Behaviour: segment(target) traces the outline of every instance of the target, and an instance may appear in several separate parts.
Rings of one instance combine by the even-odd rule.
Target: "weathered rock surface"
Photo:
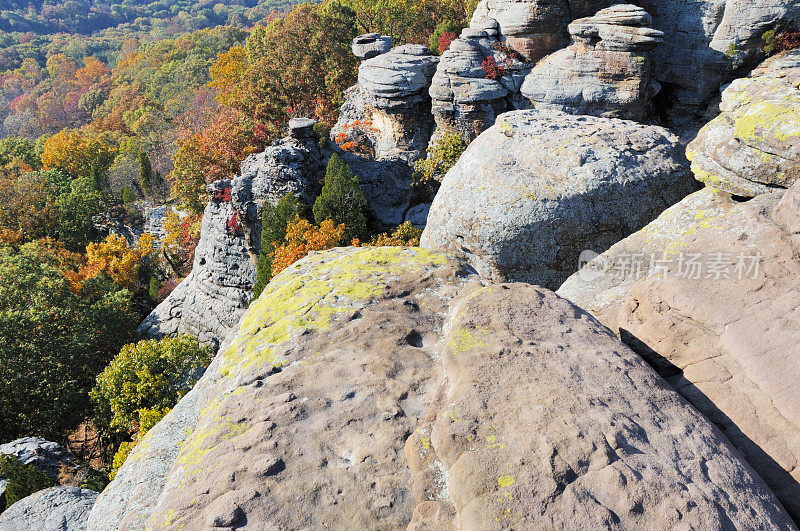
[[[350,88],[339,120],[331,132],[335,136],[358,122],[362,123],[360,128],[370,139],[375,158],[379,160],[398,160],[412,162],[424,156],[428,141],[433,131],[433,120],[430,110],[430,98],[428,90],[439,59],[426,46],[408,44],[393,48],[388,52],[363,61],[359,67],[357,88]]]
[[[688,196],[665,211],[641,230],[622,240],[591,260],[580,270],[571,276],[560,286],[557,293],[585,309],[618,334],[618,318],[620,307],[624,304],[634,285],[652,275],[660,274],[665,260],[678,260],[686,238],[690,237],[700,228],[710,226],[718,218],[737,205],[727,194],[709,186]]]
[[[376,33],[368,33],[360,35],[353,39],[351,46],[351,50],[356,57],[361,60],[370,59],[387,52],[392,48],[393,40],[392,36],[386,36]]]
[[[210,200],[203,213],[200,239],[196,248],[192,271],[173,291],[139,326],[139,332],[152,337],[173,336],[182,333],[190,334],[202,342],[217,347],[238,323],[250,300],[252,287],[256,278],[256,268],[249,256],[247,241],[241,229],[231,201],[231,180],[223,179],[208,186]]]
[[[702,268],[696,272],[675,259],[662,264],[661,272],[634,284],[618,316],[620,335],[665,376],[669,382],[708,418],[717,424],[763,478],[796,521],[800,521],[800,412],[796,406],[800,400],[800,289],[796,280],[800,277],[800,253],[797,237],[800,214],[800,185],[796,184],[782,197],[781,191],[761,196],[706,221],[680,238],[672,255],[697,256]]]
[[[289,136],[274,142],[262,152],[248,156],[240,165],[240,174],[231,181],[231,193],[232,205],[242,225],[251,259],[256,262],[260,249],[261,217],[262,208],[265,202],[275,205],[285,196],[291,193],[311,207],[320,189],[320,183],[324,175],[323,155],[319,147],[319,136],[312,130],[315,122],[311,120],[294,119],[290,121]]]
[[[89,513],[98,496],[97,492],[90,490],[73,487],[53,487],[33,494],[15,503],[0,515],[0,531],[20,531],[24,530],[47,531],[86,531]]]
[[[523,528],[536,517],[557,526],[573,524],[727,526],[791,528],[791,524],[771,493],[714,427],[683,401],[645,363],[592,318],[562,298],[533,286],[485,284],[464,262],[419,248],[350,248],[311,255],[278,275],[247,313],[239,330],[190,394],[145,437],[91,510],[90,529],[253,527],[298,528],[342,527],[379,528],[417,527],[436,518],[442,524],[497,525],[495,519]]]
[[[702,0],[688,2],[684,0],[639,0],[635,2],[653,16],[653,27],[665,33],[664,43],[653,51],[657,79],[664,90],[664,105],[671,121],[677,125],[693,118],[693,113],[700,111],[723,83],[731,78],[737,67],[752,67],[762,58],[763,34],[779,24],[788,24],[800,17],[800,3],[796,0]]]
[[[527,105],[519,96],[521,85],[532,65],[518,57],[513,57],[501,51],[499,35],[490,35],[486,30],[469,28],[463,30],[459,39],[454,40],[442,55],[429,90],[432,100],[432,110],[438,127],[459,131],[468,143],[493,124],[500,113]],[[492,60],[502,68],[502,76],[495,79],[488,78],[482,65],[485,60]]]
[[[374,248],[337,250],[310,256],[278,275],[251,307],[230,347],[220,354],[188,397],[197,404],[185,409],[183,399],[176,409],[186,420],[178,425],[171,413],[147,434],[101,497],[91,517],[92,525],[107,525],[106,514],[132,528],[148,525],[188,528],[247,525],[292,528],[329,526],[398,527],[408,524],[414,504],[409,487],[413,477],[403,455],[403,441],[423,418],[442,375],[432,358],[449,302],[471,275],[462,263],[421,249]],[[150,471],[157,479],[143,484],[142,466],[155,459],[163,463]],[[136,490],[135,504],[128,503],[130,490]]]
[[[9,455],[15,457],[24,465],[32,465],[45,472],[54,479],[58,476],[61,465],[72,465],[75,461],[75,457],[60,444],[37,437],[26,437],[4,444],[0,444],[0,455]],[[0,511],[5,507],[4,496],[7,482],[5,478],[0,478]]]
[[[567,301],[533,285],[489,285],[461,298],[454,304],[447,321],[443,362],[446,378],[424,424],[409,440],[406,449],[415,477],[415,496],[418,502],[411,528],[563,528],[587,529],[789,527],[793,526],[762,481],[743,462],[727,440],[634,354],[603,327]]]
[[[497,124],[479,136],[445,177],[431,208],[422,242],[423,247],[463,255],[483,275],[491,279],[527,281],[555,289],[578,268],[578,257],[584,249],[603,250],[652,221],[659,213],[691,192],[695,186],[675,137],[663,128],[626,121],[533,110],[509,112],[500,117]]]
[[[652,28],[652,17],[642,8],[628,4],[620,4],[602,10],[592,17],[575,20],[568,26],[573,43],[568,47],[558,51],[541,60],[526,77],[521,89],[522,94],[533,102],[537,108],[556,110],[564,112],[643,121],[650,114],[650,102],[661,86],[654,81],[650,51],[663,41],[663,33]]]
[[[722,93],[721,114],[700,130],[697,137],[687,148],[687,153],[692,161],[692,169],[697,179],[709,185],[740,196],[750,197],[787,187],[800,178],[800,49],[770,58],[752,73],[750,77],[736,80]]]

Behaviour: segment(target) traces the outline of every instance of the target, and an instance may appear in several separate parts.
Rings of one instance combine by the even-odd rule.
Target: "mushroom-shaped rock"
[[[422,241],[423,247],[463,255],[482,274],[493,279],[526,281],[555,289],[578,268],[578,260],[583,249],[603,250],[652,221],[661,212],[696,188],[676,137],[665,129],[616,119],[569,115],[552,111],[512,111],[501,116],[495,125],[477,138],[445,177],[431,207]]]
[[[621,4],[599,11],[595,16],[574,21],[568,26],[573,42],[569,47],[558,51],[540,61],[526,77],[521,90],[523,95],[532,101],[537,108],[550,109],[576,114],[585,114],[643,121],[650,113],[650,102],[660,87],[653,77],[650,53],[663,39],[663,33],[649,27],[652,21],[650,15],[644,10],[636,6]]]
[[[490,30],[495,23],[507,45],[512,49],[522,55],[525,61],[534,62],[567,44],[567,26],[570,21],[570,7],[567,1],[537,0],[481,0],[474,11],[470,24],[470,28]]]
[[[720,106],[721,114],[701,129],[697,136],[688,146],[687,154],[692,161],[692,169],[697,179],[708,185],[739,196],[751,197],[789,186],[800,178],[800,49],[770,58],[748,77],[734,81],[724,90]]]
[[[378,33],[368,33],[360,35],[353,39],[351,46],[351,50],[356,57],[361,60],[369,59],[388,52],[392,47],[394,39],[390,36],[384,36]]]
[[[356,133],[369,139],[370,157],[379,160],[399,160],[410,164],[423,157],[434,126],[430,110],[430,98],[428,90],[439,59],[425,46],[409,44],[393,48],[388,52],[362,62],[359,68],[358,84],[348,90],[339,120],[332,130],[333,137]]]

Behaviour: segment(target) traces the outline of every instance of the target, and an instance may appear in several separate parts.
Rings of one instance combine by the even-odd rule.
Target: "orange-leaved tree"
[[[143,233],[135,247],[129,247],[124,237],[111,233],[104,241],[97,243],[89,243],[86,248],[86,263],[75,272],[65,272],[67,277],[71,284],[73,291],[79,291],[84,282],[105,273],[118,284],[134,293],[146,287],[140,275],[142,269],[155,251],[153,235]]]
[[[337,225],[330,219],[323,221],[318,227],[306,220],[297,216],[287,225],[285,241],[276,247],[273,253],[272,266],[272,273],[273,277],[298,260],[306,256],[312,251],[319,251],[332,248],[343,244],[345,229],[344,223]]]

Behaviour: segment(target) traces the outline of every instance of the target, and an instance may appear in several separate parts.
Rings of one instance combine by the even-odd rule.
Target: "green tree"
[[[97,384],[91,392],[91,397],[95,405],[95,419],[100,428],[113,434],[130,435],[142,409],[160,410],[173,407],[184,393],[191,389],[210,360],[210,349],[199,344],[197,340],[189,336],[155,340],[145,340],[125,345],[97,379]]]
[[[149,196],[152,192],[152,188],[155,183],[155,175],[153,172],[151,163],[149,158],[144,151],[140,151],[139,156],[140,178],[142,190]]]
[[[333,220],[335,224],[345,224],[345,240],[348,241],[354,238],[365,240],[369,237],[367,222],[368,202],[360,186],[358,177],[353,175],[350,169],[338,155],[333,154],[328,163],[323,187],[313,206],[314,219],[318,224],[327,219]]]
[[[77,427],[92,411],[89,395],[96,377],[124,344],[132,340],[140,315],[133,311],[130,293],[103,276],[84,282],[80,291],[75,293],[59,268],[58,253],[36,242],[23,245],[17,252],[9,247],[0,248],[0,383],[0,440],[6,441],[33,434],[56,440]]]
[[[122,192],[121,197],[123,204],[128,205],[136,201],[136,196],[133,192],[129,185],[125,185]]]
[[[56,481],[46,473],[33,465],[24,465],[17,457],[10,455],[0,454],[0,478],[4,478],[7,481],[5,493],[5,506],[0,505],[0,512],[20,500],[36,492],[50,487],[55,485]]]
[[[70,184],[70,191],[59,196],[56,201],[59,218],[58,229],[59,240],[63,241],[68,249],[75,251],[83,251],[87,243],[91,241],[95,235],[94,225],[92,220],[102,209],[102,194],[96,189],[95,184],[91,178],[81,178],[73,180]]]
[[[272,260],[272,255],[275,249],[285,238],[287,224],[298,215],[304,218],[307,216],[307,206],[293,194],[289,193],[285,196],[274,206],[265,201],[262,211],[261,235],[260,240],[260,251],[257,264],[257,279],[253,289],[253,300],[259,297],[271,278]]]

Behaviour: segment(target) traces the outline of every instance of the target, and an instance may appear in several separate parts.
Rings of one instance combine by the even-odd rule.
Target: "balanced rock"
[[[392,36],[386,36],[376,33],[368,33],[360,35],[353,39],[351,45],[351,49],[354,55],[360,60],[370,59],[387,52],[392,48],[393,40]]]
[[[663,104],[666,109],[670,123],[677,125],[692,120],[707,104],[711,96],[740,69],[751,67],[763,58],[764,34],[781,26],[788,26],[800,17],[800,4],[795,0],[701,0],[688,2],[684,0],[640,0],[635,3],[652,15],[654,28],[665,33],[664,43],[653,51],[656,76],[664,91]]]
[[[555,289],[578,268],[578,258],[583,250],[604,250],[656,218],[659,213],[691,192],[695,187],[676,137],[663,128],[614,119],[571,115],[550,111],[511,111],[501,116],[496,124],[476,139],[444,178],[440,189],[432,204],[422,242],[423,247],[464,256],[481,274],[493,279],[526,281]]]
[[[651,29],[652,19],[646,11],[634,5],[620,4],[600,11],[592,17],[576,20],[568,26],[572,39],[572,45],[556,52],[540,61],[526,77],[521,89],[523,95],[532,101],[537,108],[550,109],[576,114],[583,114],[643,121],[650,112],[650,102],[661,86],[654,81],[650,51],[663,41],[663,32]]]
[[[748,77],[734,81],[724,90],[720,106],[721,114],[700,130],[696,139],[688,145],[687,154],[692,161],[692,169],[697,179],[709,185],[739,196],[751,197],[789,186],[800,178],[800,49],[770,58]]]
[[[660,274],[665,260],[679,260],[687,238],[696,233],[699,228],[708,227],[737,204],[728,194],[711,187],[707,187],[686,197],[660,214],[657,218],[642,229],[617,243],[601,254],[587,250],[583,261],[585,265],[562,284],[557,293],[585,309],[618,335],[618,317],[620,309],[627,299],[633,286],[649,276]]]
[[[91,490],[64,486],[50,488],[35,493],[15,503],[0,515],[0,531],[19,531],[24,530],[47,531],[86,531],[90,511],[98,496],[97,492]]]
[[[430,98],[428,90],[439,59],[426,46],[407,44],[392,49],[388,52],[363,61],[359,67],[358,84],[347,91],[346,98],[339,120],[332,130],[333,137],[356,128],[368,137],[373,158],[380,160],[400,160],[410,163],[423,157],[433,129],[433,119],[430,112]]]
[[[800,182],[785,192],[773,192],[739,205],[684,236],[672,257],[660,264],[660,272],[634,284],[618,316],[621,337],[652,364],[683,395],[710,420],[717,424],[772,489],[796,522],[800,520],[800,403],[800,366],[798,362],[800,339],[800,249],[798,239],[800,212]],[[690,257],[698,267],[687,265]]]
[[[181,333],[187,333],[216,348],[233,329],[240,319],[250,300],[252,287],[256,278],[256,268],[250,258],[248,244],[231,200],[231,180],[221,179],[208,186],[209,201],[203,213],[200,238],[196,248],[191,272],[148,316],[139,326],[139,332],[150,337],[174,336]]]
[[[576,524],[671,527],[729,526],[790,528],[791,524],[775,498],[718,431],[665,384],[651,369],[598,322],[570,303],[535,286],[486,284],[463,261],[415,248],[349,248],[310,255],[279,274],[247,312],[238,331],[192,391],[140,443],[95,504],[88,523],[91,529],[146,528],[379,528],[420,527],[435,519],[442,523],[525,527],[536,519],[558,527]]]
[[[490,36],[487,31],[468,28],[462,31],[460,38],[453,41],[448,50],[443,52],[429,91],[432,99],[432,110],[438,127],[444,130],[458,130],[468,143],[484,130],[493,125],[498,115],[508,110],[520,107],[519,94],[522,82],[530,69],[530,64],[521,60],[518,54],[510,55],[502,51],[497,36]],[[489,60],[499,69],[490,78],[483,66]]]

